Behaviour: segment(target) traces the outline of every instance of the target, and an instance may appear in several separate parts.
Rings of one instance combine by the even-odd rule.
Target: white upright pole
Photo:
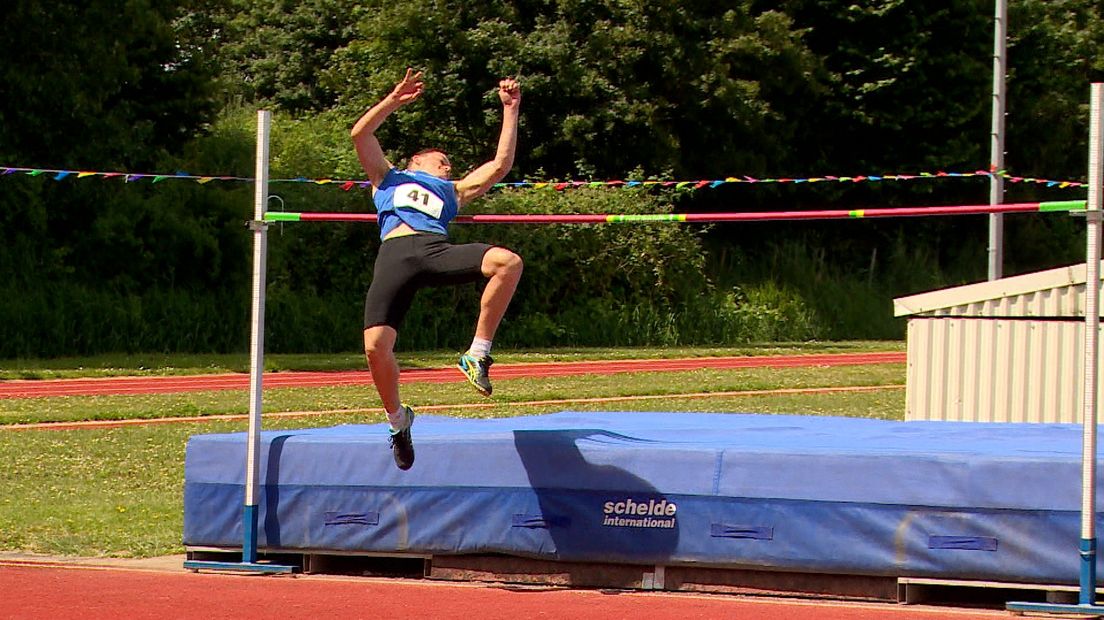
[[[1005,140],[1005,118],[1007,47],[1007,0],[995,0],[994,46],[993,67],[991,137],[991,155],[990,160],[993,174],[990,178],[990,205],[998,205],[1004,202],[1004,180],[997,173],[1004,169]],[[1001,279],[1003,272],[1003,246],[1004,214],[996,213],[989,215],[988,280]]]
[[[1087,220],[1084,384],[1082,477],[1080,601],[1082,605],[1094,605],[1096,574],[1095,499],[1096,437],[1098,413],[1097,399],[1099,358],[1098,348],[1099,338],[1100,253],[1101,202],[1102,164],[1101,116],[1104,103],[1104,84],[1094,83],[1091,88],[1088,189]]]
[[[257,553],[259,486],[259,454],[263,391],[262,386],[264,350],[264,326],[267,250],[267,225],[264,221],[268,197],[269,138],[271,118],[270,111],[259,110],[257,120],[257,146],[255,176],[254,219],[251,223],[254,237],[253,251],[252,298],[249,420],[245,488],[245,498],[243,510],[243,562],[252,563],[256,561]]]
[[[258,113],[255,179],[254,219],[248,223],[253,233],[253,258],[251,322],[250,381],[249,424],[247,436],[245,487],[242,515],[243,533],[242,562],[230,562],[188,559],[184,563],[184,568],[196,570],[273,573],[292,573],[298,569],[294,566],[267,562],[257,563],[260,448],[260,436],[262,417],[262,385],[264,350],[264,328],[268,225],[264,220],[267,208],[269,144],[271,114],[261,109]]]
[[[1082,498],[1081,513],[1079,596],[1079,604],[1010,602],[1005,607],[1012,612],[1032,612],[1058,615],[1071,614],[1079,618],[1092,617],[1104,617],[1104,607],[1095,604],[1096,584],[1097,543],[1095,532],[1097,425],[1098,414],[1097,393],[1099,378],[1098,370],[1100,271],[1102,207],[1102,191],[1104,156],[1101,133],[1104,110],[1104,83],[1093,83],[1091,89],[1089,147],[1088,196],[1085,214],[1087,221],[1083,395]]]

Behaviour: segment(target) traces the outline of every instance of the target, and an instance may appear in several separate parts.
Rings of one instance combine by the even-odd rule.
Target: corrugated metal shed
[[[894,302],[895,316],[908,316],[907,357],[906,420],[932,420],[1081,423],[1083,397],[1085,265],[1077,265],[898,298]]]

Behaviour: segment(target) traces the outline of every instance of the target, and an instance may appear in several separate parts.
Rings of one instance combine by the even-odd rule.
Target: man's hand
[[[407,68],[405,76],[394,88],[390,96],[401,105],[405,105],[414,101],[420,96],[424,88],[424,84],[422,80],[423,72]]]
[[[408,68],[404,77],[388,95],[362,115],[352,128],[350,133],[360,162],[373,186],[378,188],[392,166],[385,156],[374,133],[389,115],[400,107],[416,100],[421,94],[423,89],[422,72]]]
[[[506,78],[499,82],[498,94],[503,105],[503,122],[494,159],[481,165],[458,181],[455,186],[460,204],[464,206],[490,190],[494,184],[502,180],[512,167],[516,148],[521,96],[520,87],[517,78]]]
[[[512,78],[507,78],[500,81],[499,86],[498,94],[502,103],[505,108],[516,108],[520,103],[521,98],[520,85],[516,79]]]

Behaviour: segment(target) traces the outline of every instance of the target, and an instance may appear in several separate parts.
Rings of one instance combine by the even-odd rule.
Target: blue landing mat
[[[1073,425],[900,422],[824,417],[648,412],[563,412],[549,415],[491,420],[463,420],[419,415],[414,428],[416,464],[406,473],[394,468],[384,424],[262,432],[259,546],[263,549],[326,553],[504,554],[557,560],[693,565],[831,573],[1059,583],[1077,583],[1082,429]],[[191,547],[241,547],[245,434],[197,435],[188,442],[185,470],[184,544]]]

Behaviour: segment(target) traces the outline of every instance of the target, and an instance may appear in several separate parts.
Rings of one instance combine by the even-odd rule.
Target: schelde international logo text
[[[608,501],[603,504],[603,526],[670,529],[676,527],[677,505],[664,499],[635,500],[631,498],[617,501]]]

